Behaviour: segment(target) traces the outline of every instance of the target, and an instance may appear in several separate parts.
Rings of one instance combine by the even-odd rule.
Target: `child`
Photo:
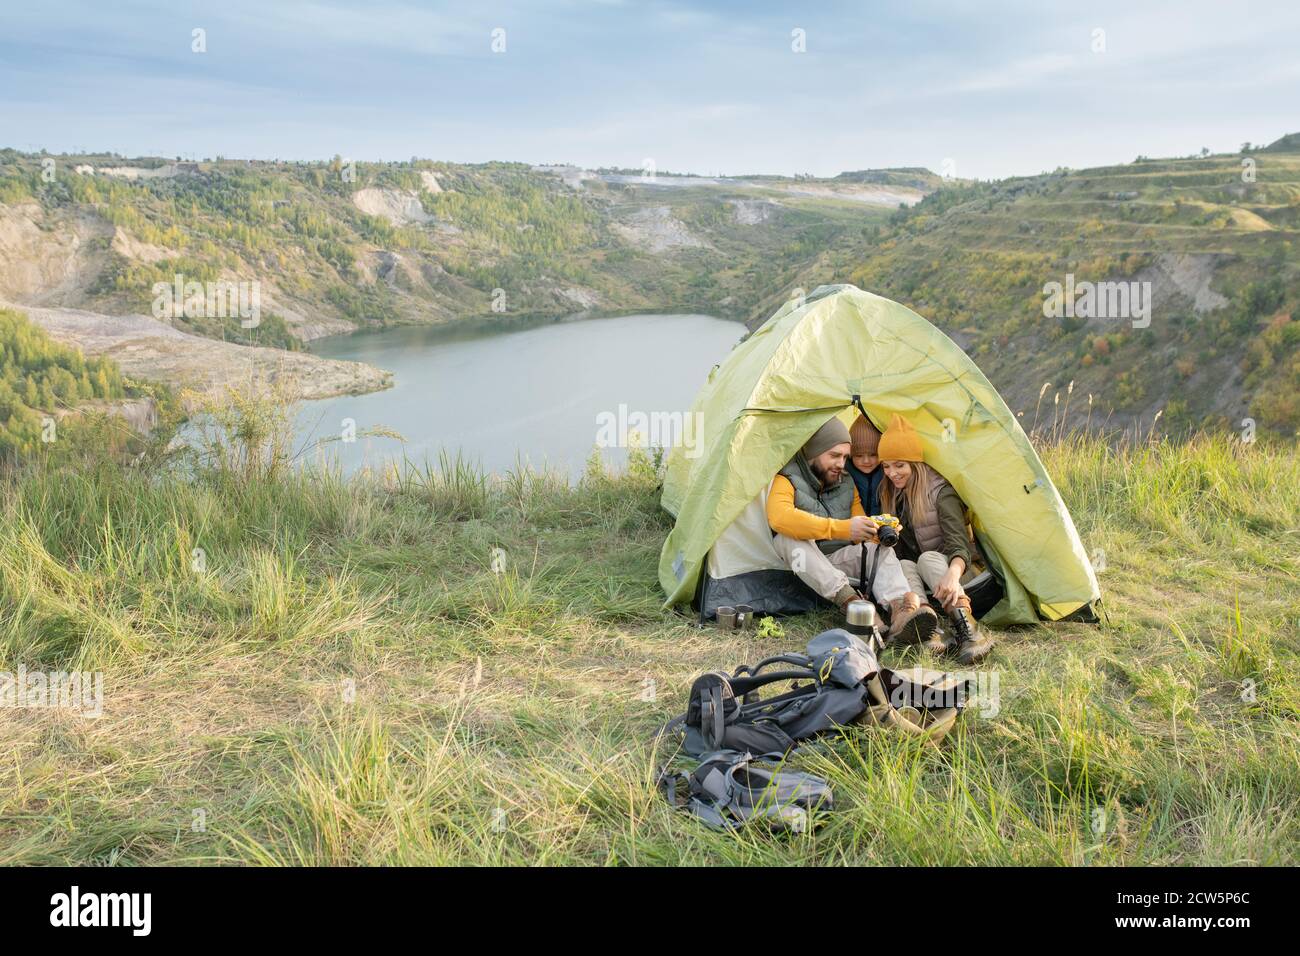
[[[885,479],[880,486],[880,505],[884,512],[896,515],[903,524],[895,551],[912,590],[921,593],[928,591],[941,605],[951,621],[956,653],[960,663],[970,665],[984,658],[993,649],[994,641],[978,629],[970,609],[971,605],[960,580],[970,563],[972,550],[966,524],[965,507],[955,490],[944,478],[924,463],[920,438],[909,423],[897,414],[880,440],[877,449]]]
[[[877,452],[882,434],[861,414],[850,428],[851,454],[848,470],[857,488],[860,499],[868,516],[882,514],[879,491],[884,475]]]

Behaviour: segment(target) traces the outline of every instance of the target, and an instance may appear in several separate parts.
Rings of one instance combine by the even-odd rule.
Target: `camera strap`
[[[864,598],[872,601],[872,589],[876,573],[880,550],[880,546],[878,542],[872,556],[870,571],[867,570],[867,543],[863,542],[860,547],[859,590]],[[856,407],[864,419],[871,422],[862,403],[860,394],[854,393],[851,398],[851,404]]]
[[[868,600],[872,599],[872,589],[876,573],[880,550],[878,542],[876,548],[873,552],[870,571],[867,570],[867,542],[861,542],[860,547],[859,589],[862,596]]]

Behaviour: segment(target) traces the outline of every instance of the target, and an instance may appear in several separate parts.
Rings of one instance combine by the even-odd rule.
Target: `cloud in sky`
[[[103,4],[92,0],[48,0],[43,4],[9,5],[0,13],[0,119],[4,145],[198,156],[407,158],[413,155],[472,162],[494,159],[639,167],[648,157],[664,170],[833,174],[846,169],[955,162],[959,175],[989,177],[1126,161],[1137,155],[1188,154],[1204,146],[1220,151],[1299,129],[1300,77],[1292,44],[1300,31],[1300,7],[1290,3],[1161,2],[1141,5],[1107,0],[1059,11],[1035,2],[851,4],[684,3],[553,0],[530,3],[369,3],[326,0]],[[207,53],[191,53],[191,30],[206,30]],[[492,30],[505,29],[505,53],[492,52]],[[806,53],[792,50],[795,29],[805,31]],[[1105,52],[1096,52],[1096,30],[1104,30]]]

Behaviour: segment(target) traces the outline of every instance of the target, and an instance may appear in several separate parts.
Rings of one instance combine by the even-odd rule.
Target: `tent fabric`
[[[811,611],[822,605],[822,599],[791,572],[775,549],[766,511],[770,482],[760,493],[723,532],[708,552],[703,582],[698,594],[698,607],[702,619],[713,619],[719,606],[747,604],[766,613],[791,614]]]
[[[909,421],[924,443],[925,460],[946,477],[973,513],[975,531],[990,563],[1003,574],[1006,596],[983,620],[995,625],[1058,620],[1088,607],[1100,597],[1096,577],[1067,509],[1015,416],[971,359],[943,333],[906,306],[849,285],[821,286],[805,299],[791,299],[712,371],[690,410],[698,423],[695,448],[674,447],[668,460],[661,504],[676,520],[661,553],[659,576],[670,606],[691,601],[712,548],[746,510],[759,502],[775,474],[831,415],[850,425],[858,413],[851,400],[857,394],[873,423],[882,430],[896,412]],[[729,534],[715,565],[739,573],[771,565],[753,539],[750,520],[737,535]],[[756,551],[754,563],[747,564],[741,552]]]
[[[766,513],[770,484],[747,506],[709,551],[707,570],[713,578],[722,578],[754,570],[767,569],[788,570],[783,559],[776,551]]]

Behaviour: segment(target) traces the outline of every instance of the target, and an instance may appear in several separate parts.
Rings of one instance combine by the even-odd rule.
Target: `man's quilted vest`
[[[851,518],[855,484],[843,474],[835,485],[819,491],[820,483],[809,467],[795,458],[778,473],[789,479],[794,489],[794,504],[799,510],[838,520]],[[852,543],[847,539],[821,540],[816,542],[823,553],[831,553]]]

